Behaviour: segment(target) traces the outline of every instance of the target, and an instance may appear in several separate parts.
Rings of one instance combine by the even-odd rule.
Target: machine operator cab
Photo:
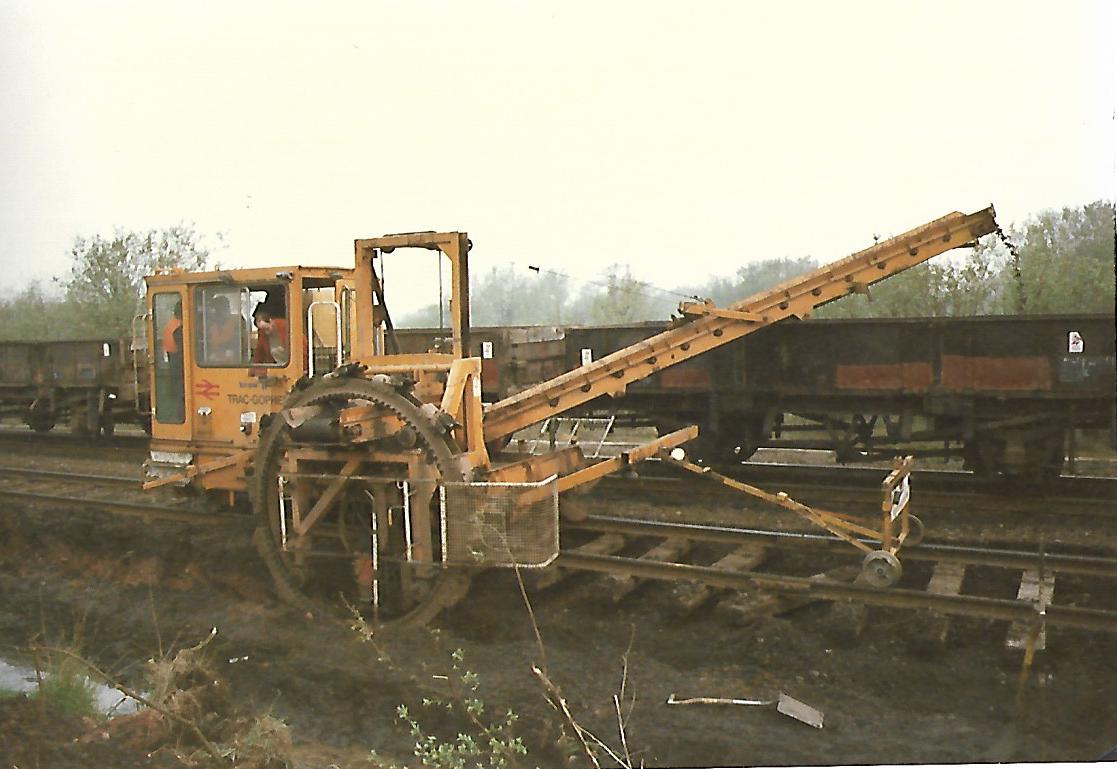
[[[354,269],[293,267],[283,269],[267,268],[195,273],[173,271],[146,277],[147,336],[154,342],[151,371],[152,405],[151,457],[144,467],[150,483],[174,477],[180,486],[192,481],[207,489],[244,490],[244,468],[256,443],[261,418],[279,409],[297,379],[329,371],[351,360],[355,310]]]

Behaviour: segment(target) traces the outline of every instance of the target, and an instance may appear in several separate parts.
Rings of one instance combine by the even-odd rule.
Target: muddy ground
[[[613,697],[619,693],[627,659],[625,738],[633,763],[656,766],[870,764],[1006,761],[1091,761],[1117,742],[1117,640],[1052,629],[1018,706],[1019,653],[1004,648],[1005,624],[955,619],[945,645],[931,641],[935,621],[906,612],[821,604],[740,626],[713,605],[683,616],[668,587],[648,584],[616,606],[602,578],[584,574],[548,590],[527,590],[545,647],[540,651],[514,574],[492,571],[477,577],[465,602],[444,613],[434,627],[380,635],[367,644],[339,617],[299,613],[277,602],[249,541],[249,527],[234,532],[134,521],[5,501],[0,522],[0,658],[24,662],[31,642],[67,643],[78,634],[83,654],[128,682],[140,684],[143,661],[195,643],[217,627],[212,649],[237,706],[268,713],[288,723],[301,767],[418,765],[407,729],[396,715],[401,704],[426,728],[451,737],[469,724],[422,702],[446,696],[453,651],[462,650],[463,668],[476,673],[486,713],[517,713],[515,729],[530,750],[522,765],[563,766],[571,749],[531,667],[543,665],[579,722],[623,755]],[[107,765],[102,744],[72,743],[84,726],[31,718],[30,702],[2,700],[0,723],[17,724],[36,743],[41,766]],[[664,704],[669,695],[768,698],[782,691],[825,712],[825,728],[817,730],[763,707]],[[640,504],[602,499],[596,512],[641,513]],[[148,759],[145,752],[132,765],[175,765],[165,752]],[[0,765],[13,764],[11,739],[0,742]],[[101,472],[126,472],[101,461]]]

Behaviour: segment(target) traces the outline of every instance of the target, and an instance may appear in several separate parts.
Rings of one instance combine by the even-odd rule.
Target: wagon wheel
[[[29,427],[37,432],[48,432],[54,427],[56,420],[56,416],[51,407],[49,398],[43,397],[39,397],[34,400],[28,409],[26,421]]]
[[[397,437],[360,445],[342,444],[339,438],[298,439],[281,412],[263,430],[257,451],[253,481],[253,506],[257,521],[256,543],[283,599],[310,611],[324,605],[372,605],[375,619],[382,624],[424,623],[465,595],[469,580],[468,574],[443,570],[437,520],[438,484],[463,480],[449,436],[420,410],[421,403],[385,383],[359,378],[320,380],[288,397],[283,410],[319,406],[328,418],[347,406],[372,404],[405,425]],[[361,478],[345,482],[314,527],[297,537],[291,506],[297,495],[305,513],[330,492],[331,483],[346,471]],[[430,511],[431,530],[428,535],[410,530],[404,521],[404,506],[416,511]],[[298,474],[291,472],[296,456],[305,449],[319,449],[312,460],[298,459]],[[408,558],[409,541],[415,560]]]

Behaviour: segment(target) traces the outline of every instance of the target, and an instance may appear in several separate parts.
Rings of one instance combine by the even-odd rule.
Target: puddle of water
[[[95,696],[95,706],[99,712],[108,715],[122,715],[136,712],[143,706],[137,701],[114,688],[91,681]],[[19,692],[33,692],[37,685],[34,668],[13,665],[0,658],[0,689]]]

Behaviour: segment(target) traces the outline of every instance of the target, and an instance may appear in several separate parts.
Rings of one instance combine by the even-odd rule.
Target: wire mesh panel
[[[539,568],[549,565],[559,553],[557,475],[537,483],[448,483],[440,487],[442,543],[443,560],[450,564]]]

